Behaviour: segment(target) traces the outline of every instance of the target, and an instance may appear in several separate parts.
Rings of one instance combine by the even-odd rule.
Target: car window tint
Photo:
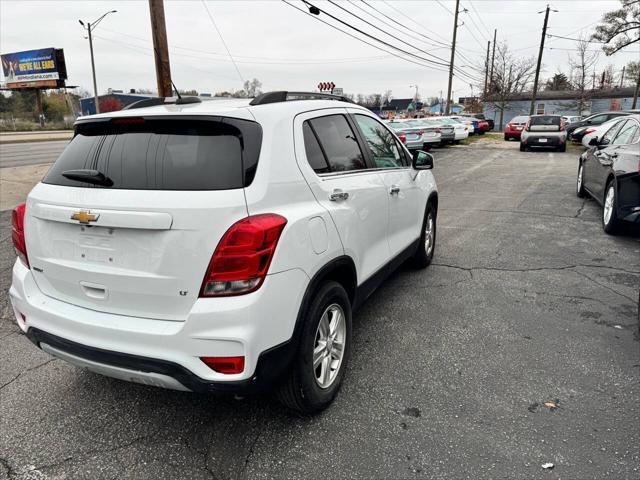
[[[318,142],[317,138],[308,121],[303,122],[303,134],[307,159],[310,165],[316,173],[328,173],[330,170],[323,152]]]
[[[141,119],[132,120],[82,123],[77,126],[75,135],[43,180],[44,183],[67,186],[120,189],[149,190],[220,190],[241,188],[251,183],[257,164],[261,142],[261,129],[258,123],[233,119],[218,121]],[[113,182],[110,186],[99,186],[68,178],[63,175],[66,170],[93,169],[100,171]]]
[[[616,136],[610,144],[617,145],[623,145],[631,143],[635,135],[638,128],[636,123],[631,120],[626,120],[628,121],[620,122],[623,125],[621,125]]]
[[[638,143],[638,142],[640,139],[640,126],[636,125],[635,133],[634,134],[629,143],[632,144]]]
[[[557,116],[535,116],[530,119],[530,125],[537,125],[556,126],[560,125],[561,121],[561,117]]]
[[[375,164],[379,168],[392,168],[403,167],[405,162],[404,158],[397,146],[394,135],[378,121],[370,117],[363,115],[355,115],[356,122],[364,137]]]
[[[330,115],[309,120],[325,153],[332,172],[336,172],[357,170],[366,168],[364,157],[361,151],[354,133],[343,115]]]
[[[616,122],[613,126],[608,129],[604,134],[601,139],[600,142],[601,145],[608,145],[612,143],[612,141],[617,133],[619,129],[624,122]]]
[[[609,118],[606,114],[601,114],[603,115],[597,115],[592,117],[587,120],[589,120],[593,123],[601,123],[605,121]]]

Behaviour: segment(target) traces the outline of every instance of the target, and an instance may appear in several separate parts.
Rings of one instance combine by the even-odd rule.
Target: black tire
[[[576,195],[580,198],[584,198],[587,194],[584,188],[584,166],[582,162],[580,162],[576,179]]]
[[[432,260],[435,251],[437,226],[437,212],[431,201],[426,205],[418,248],[412,259],[412,263],[415,268],[422,269],[428,267]],[[426,240],[426,231],[429,218],[432,222],[432,233],[429,250],[427,249]]]
[[[512,138],[506,135],[504,135],[504,140],[506,141],[510,141],[510,138]]]
[[[607,184],[604,195],[602,220],[603,230],[608,234],[614,235],[619,232],[621,225],[621,221],[617,215],[617,194],[614,179],[611,179]],[[608,220],[605,220],[607,198],[611,188],[613,197],[611,214]]]
[[[557,150],[560,152],[566,152],[566,143],[563,143]]]
[[[311,414],[324,410],[335,398],[344,377],[350,354],[351,346],[351,329],[352,317],[350,300],[342,285],[334,281],[329,281],[320,287],[305,313],[302,319],[303,325],[297,352],[288,376],[276,393],[278,400],[287,407],[300,413]],[[346,330],[343,358],[333,381],[327,388],[322,388],[316,380],[313,365],[313,356],[319,324],[325,311],[335,303],[342,308]]]
[[[520,142],[520,148],[519,148],[521,152],[522,152],[526,151],[526,147],[524,143]]]
[[[485,131],[481,131],[480,130],[479,135],[484,135],[485,133]]]

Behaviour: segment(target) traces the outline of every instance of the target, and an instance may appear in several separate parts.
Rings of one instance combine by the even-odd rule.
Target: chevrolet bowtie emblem
[[[89,211],[81,210],[79,212],[72,214],[70,218],[77,221],[82,224],[87,224],[90,222],[95,222],[99,218],[99,214],[91,214]]]

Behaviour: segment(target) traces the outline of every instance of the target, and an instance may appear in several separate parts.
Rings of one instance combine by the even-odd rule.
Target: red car
[[[507,123],[504,129],[504,140],[508,141],[513,138],[519,140],[521,137],[521,133],[530,117],[527,116],[517,116]]]
[[[491,129],[489,122],[485,120],[479,120],[479,124],[480,134],[483,134]]]

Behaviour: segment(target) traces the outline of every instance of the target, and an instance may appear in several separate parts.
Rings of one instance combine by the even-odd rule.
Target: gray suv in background
[[[565,129],[565,122],[561,115],[534,115],[529,118],[521,134],[520,145],[520,151],[525,151],[532,147],[551,147],[562,152],[566,151],[566,145],[567,133]]]

